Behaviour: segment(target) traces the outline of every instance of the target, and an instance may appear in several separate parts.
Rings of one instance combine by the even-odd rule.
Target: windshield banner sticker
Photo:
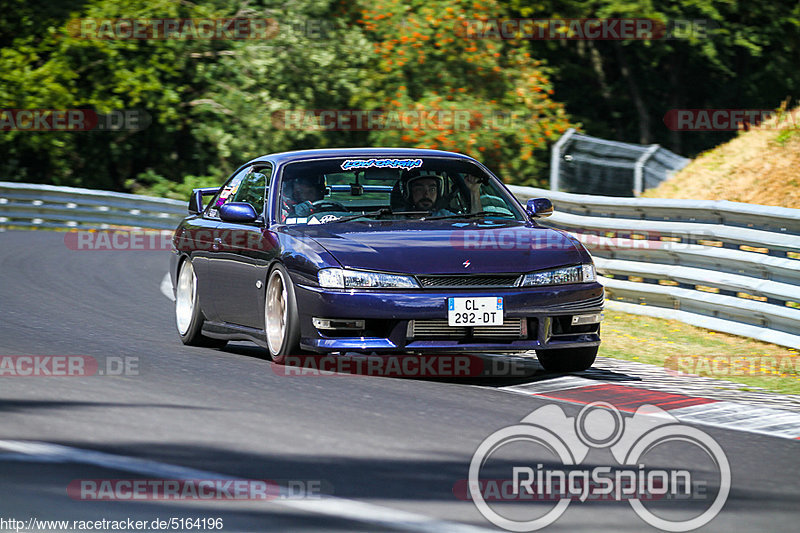
[[[342,170],[369,168],[373,167],[380,168],[390,168],[413,169],[422,166],[422,159],[366,159],[364,160],[345,160],[341,165]]]

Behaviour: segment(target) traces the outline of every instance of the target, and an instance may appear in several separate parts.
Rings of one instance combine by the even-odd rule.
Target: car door
[[[206,206],[201,216],[194,219],[190,232],[194,242],[192,257],[198,281],[198,292],[204,314],[210,321],[220,321],[216,306],[219,295],[212,269],[213,260],[220,250],[219,236],[219,227],[221,223],[218,210],[223,205],[228,202],[239,186],[246,175],[248,168],[239,170],[230,177]]]
[[[250,203],[259,215],[259,219],[252,223],[235,223],[221,221],[216,232],[216,241],[209,264],[209,271],[214,284],[215,304],[218,318],[225,322],[259,329],[263,327],[263,303],[268,265],[277,254],[271,234],[267,231],[264,216],[268,188],[272,172],[271,165],[260,165],[247,168],[244,177],[226,201]]]

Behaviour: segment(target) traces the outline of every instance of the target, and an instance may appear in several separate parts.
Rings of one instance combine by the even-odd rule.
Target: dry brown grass
[[[773,122],[749,131],[742,132],[734,139],[700,155],[674,177],[664,182],[658,187],[645,192],[644,196],[655,198],[670,198],[724,200],[796,208],[800,208],[800,106],[778,124]]]

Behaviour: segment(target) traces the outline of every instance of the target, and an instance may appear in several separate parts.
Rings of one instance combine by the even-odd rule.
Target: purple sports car
[[[391,148],[366,148],[299,151],[263,156],[244,164],[219,188],[195,189],[189,202],[189,215],[175,230],[171,270],[176,299],[176,326],[184,344],[220,346],[231,340],[250,340],[266,348],[278,363],[291,354],[310,353],[343,354],[348,352],[419,354],[524,352],[534,350],[546,370],[575,372],[592,366],[599,346],[604,293],[588,251],[568,233],[538,225],[537,218],[551,215],[553,206],[546,198],[531,199],[524,208],[487,168],[471,157],[443,151]]]

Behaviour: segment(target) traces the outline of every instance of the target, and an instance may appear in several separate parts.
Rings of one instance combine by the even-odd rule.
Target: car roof
[[[434,157],[443,157],[459,159],[478,163],[473,158],[459,153],[427,149],[405,148],[366,148],[346,148],[324,149],[291,151],[264,155],[250,161],[246,164],[262,162],[270,162],[274,164],[283,164],[297,161],[343,157],[355,157],[359,158],[372,157],[402,157],[411,158]]]

